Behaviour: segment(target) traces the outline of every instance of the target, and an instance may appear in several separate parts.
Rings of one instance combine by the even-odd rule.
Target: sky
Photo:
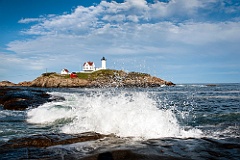
[[[240,0],[101,0],[0,0],[0,81],[7,80],[16,83],[24,81],[30,81],[46,72],[59,72],[64,68],[74,72],[78,72],[82,70],[83,63],[87,61],[93,61],[97,67],[101,67],[101,58],[104,56],[107,60],[107,68],[121,70],[148,73],[168,81],[176,83],[240,83]]]

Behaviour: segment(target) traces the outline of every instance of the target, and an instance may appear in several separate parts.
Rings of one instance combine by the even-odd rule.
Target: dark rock
[[[3,103],[4,109],[13,110],[26,110],[24,109],[28,108],[28,104],[27,99],[21,98],[13,98],[9,100],[8,100]]]
[[[90,141],[100,139],[106,137],[113,136],[111,135],[103,135],[98,133],[92,132],[85,132],[87,133],[76,134],[70,135],[62,133],[57,134],[37,135],[32,136],[28,137],[20,138],[16,138],[9,141],[7,143],[0,146],[2,150],[3,149],[6,150],[16,148],[35,147],[39,148],[44,147],[48,147],[58,145],[63,145],[76,143],[81,142]]]
[[[166,81],[165,84],[165,85],[170,86],[175,86],[175,84],[170,81]]]
[[[214,84],[208,84],[205,86],[210,87],[216,87],[218,85]]]
[[[135,142],[136,145],[128,144],[129,141],[122,141],[122,139],[113,135],[103,135],[93,132],[87,132],[89,133],[75,134],[77,135],[57,134],[37,135],[24,138],[19,138],[13,139],[0,145],[0,159],[42,159],[46,160],[57,159],[72,160],[74,159],[89,160],[156,160],[160,159],[167,160],[176,160],[189,159],[193,160],[204,159],[229,159],[238,160],[240,156],[239,138],[233,138],[221,140],[208,138],[199,138],[201,139],[191,138],[182,139],[174,138],[152,139],[144,141]],[[90,142],[90,144],[97,139],[97,143],[101,146],[90,145],[84,146],[85,143],[76,144],[79,142]],[[114,144],[106,143],[107,142],[111,142],[114,138]],[[68,144],[75,144],[69,147]]]
[[[0,90],[0,104],[4,105],[3,106],[3,109],[14,110],[24,110],[29,107],[36,107],[44,103],[51,101],[55,100],[54,99],[50,99],[50,95],[48,94],[44,91],[31,88],[20,88],[6,87],[8,88],[1,87]]]
[[[170,156],[159,155],[149,154],[137,153],[133,151],[129,150],[113,150],[115,151],[111,151],[105,152],[91,156],[80,159],[83,160],[186,160],[190,158],[185,158]]]

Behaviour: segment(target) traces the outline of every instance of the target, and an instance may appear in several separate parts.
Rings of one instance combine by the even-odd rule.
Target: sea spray
[[[35,109],[34,106],[26,111],[13,111],[0,109],[0,143],[1,147],[0,159],[33,159],[37,157],[41,159],[62,159],[66,158],[79,159],[97,159],[98,153],[109,153],[126,157],[133,159],[137,157],[142,157],[146,159],[217,159],[221,158],[238,160],[240,157],[239,149],[240,117],[239,109],[240,99],[240,84],[219,84],[215,87],[207,87],[200,85],[189,85],[169,87],[139,88],[106,89],[70,88],[66,88],[46,89],[53,97],[58,96],[64,97],[42,105]],[[117,106],[121,106],[120,103],[126,106],[120,107],[120,113],[127,108],[131,111],[124,111],[129,115],[128,119],[135,114],[131,109],[133,105],[140,106],[143,111],[135,117],[136,123],[142,123],[141,127],[143,128],[148,125],[147,121],[155,122],[155,117],[161,114],[169,120],[173,119],[178,129],[174,134],[170,134],[165,137],[161,137],[161,132],[155,129],[155,134],[149,135],[149,131],[141,135],[144,139],[136,137],[132,138],[127,138],[130,136],[134,136],[134,128],[137,133],[141,131],[139,125],[129,128],[130,134],[125,137],[117,137],[111,135],[107,138],[95,140],[88,140],[83,142],[77,143],[70,141],[70,144],[65,144],[66,140],[75,136],[62,133],[64,129],[69,129],[69,132],[79,133],[83,130],[78,129],[82,123],[89,119],[87,115],[91,116],[96,104],[103,108],[103,112],[107,112],[103,104],[115,106],[108,112],[115,114]],[[41,137],[46,140],[60,141],[65,143],[49,147],[36,147],[32,148],[32,142],[41,141]],[[111,119],[106,116],[109,121],[95,120],[97,125],[98,123],[112,124]],[[118,125],[130,120],[123,118],[118,118]],[[155,128],[159,128],[164,124],[159,123],[153,123]],[[154,112],[159,113],[149,118],[148,113]],[[138,117],[142,114],[146,121],[142,122]],[[167,122],[166,131],[172,125]],[[82,134],[77,134],[89,136],[93,133],[89,133]],[[103,129],[99,127],[94,131],[102,131]],[[80,120],[84,115],[87,120]],[[200,129],[203,133],[197,134]],[[124,131],[119,131],[118,136]],[[91,104],[92,110],[88,109]],[[95,128],[88,127],[93,131]],[[112,129],[108,132],[115,132]],[[70,126],[74,129],[72,132]],[[170,137],[174,135],[178,135],[175,137]],[[96,114],[100,110],[96,110]],[[46,112],[39,112],[42,110]],[[167,118],[169,116],[173,117]]]
[[[37,108],[29,110],[27,114],[29,123],[34,123],[49,124],[58,122],[61,119],[71,119],[60,128],[61,132],[73,134],[92,131],[104,134],[115,134],[122,137],[139,137],[148,139],[150,138],[173,137],[194,137],[199,136],[201,132],[196,129],[190,129],[186,131],[180,125],[174,113],[171,109],[160,109],[161,103],[157,102],[153,93],[149,94],[148,92],[130,90],[132,91],[118,89],[112,90],[114,89],[104,90],[91,90],[85,94],[76,92],[72,93],[65,93],[53,92],[49,94],[60,96],[58,95],[64,96],[65,101],[47,103]]]

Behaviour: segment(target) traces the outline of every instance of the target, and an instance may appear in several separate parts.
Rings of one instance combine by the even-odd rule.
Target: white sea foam
[[[63,119],[65,119],[72,118],[73,112],[72,114],[72,110],[67,107],[63,107],[61,106],[65,104],[64,103],[58,102],[50,102],[52,103],[47,103],[37,108],[32,109],[28,111],[27,116],[28,117],[27,122],[32,123],[45,124],[49,123],[53,123],[58,120]]]
[[[40,123],[42,124],[53,123],[61,119],[72,119],[72,121],[64,124],[64,125],[61,129],[62,132],[72,134],[93,131],[104,134],[110,134],[112,133],[122,137],[135,137],[150,138],[173,137],[197,137],[201,135],[200,130],[194,129],[185,130],[180,126],[174,113],[170,110],[162,110],[156,105],[158,104],[147,92],[121,91],[107,92],[98,91],[100,92],[93,92],[84,94],[82,93],[69,93],[51,92],[52,95],[64,96],[66,100],[62,102],[55,102],[47,103],[37,108],[29,110],[27,114],[28,119],[26,120],[30,123]]]

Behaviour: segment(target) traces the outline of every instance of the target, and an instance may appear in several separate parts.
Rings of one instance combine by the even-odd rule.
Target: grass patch
[[[130,77],[135,77],[133,76],[138,77],[150,76],[150,74],[137,72],[129,72],[128,75]]]
[[[140,77],[149,76],[149,74],[137,72],[131,72],[127,73],[121,70],[118,70],[106,69],[104,70],[99,70],[94,72],[88,73],[78,72],[76,73],[79,79],[92,80],[102,79],[111,78],[122,77],[129,78],[133,78]],[[43,73],[42,76],[54,76],[66,78],[70,78],[70,75],[64,75],[58,74],[55,72],[51,72],[47,73]]]
[[[47,73],[43,73],[42,76],[48,76],[53,75],[57,75],[57,73],[55,72],[51,72]]]
[[[91,74],[92,73],[83,73],[79,72],[77,73],[76,73],[78,77],[78,78],[83,79],[88,79]]]
[[[104,78],[114,76],[117,71],[115,70],[105,69],[107,70],[100,70],[90,73],[77,73],[78,77],[78,78],[91,80],[95,80],[100,78]]]

